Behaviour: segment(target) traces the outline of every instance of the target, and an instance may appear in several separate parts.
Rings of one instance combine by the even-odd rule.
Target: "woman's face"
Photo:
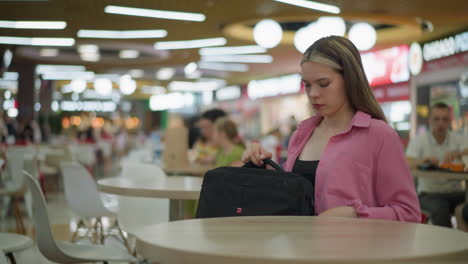
[[[330,67],[316,62],[309,61],[304,63],[301,65],[302,71],[302,80],[304,84],[306,93],[313,108],[316,113],[323,116],[332,116],[343,109],[347,109],[349,105],[344,85],[344,80],[341,74]]]

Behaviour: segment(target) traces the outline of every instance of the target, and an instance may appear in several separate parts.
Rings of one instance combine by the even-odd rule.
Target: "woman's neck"
[[[334,114],[329,116],[325,116],[320,125],[327,129],[327,130],[331,130],[335,132],[335,134],[336,134],[345,130],[349,125],[354,116],[355,113],[356,112],[349,107],[345,107],[344,105],[344,107]]]

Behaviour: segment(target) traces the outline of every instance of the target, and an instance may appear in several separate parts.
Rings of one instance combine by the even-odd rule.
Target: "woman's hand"
[[[260,166],[264,165],[263,164],[263,159],[270,158],[272,158],[272,153],[267,151],[258,143],[252,143],[248,148],[243,154],[242,158],[242,162],[246,163],[250,161],[252,161],[255,165]]]
[[[341,207],[337,207],[329,209],[321,213],[319,216],[339,217],[346,217],[357,218],[357,216],[354,208],[349,206],[339,206]]]

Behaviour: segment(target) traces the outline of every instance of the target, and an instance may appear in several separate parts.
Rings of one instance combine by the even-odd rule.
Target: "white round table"
[[[171,222],[143,227],[136,232],[138,252],[151,261],[157,261],[163,264],[186,263],[202,263],[206,264],[217,263],[229,264],[234,263],[252,264],[275,263],[418,263],[468,263],[468,233],[446,228],[428,225],[379,220],[315,217],[285,216],[242,217],[199,219]]]
[[[203,179],[204,178],[188,176],[171,176],[163,178],[147,177],[136,177],[131,178],[129,177],[115,177],[98,180],[98,184],[100,191],[111,194],[137,197],[158,198],[166,198],[170,199],[170,220],[179,220],[183,218],[183,200],[198,200]]]
[[[15,263],[13,254],[27,249],[32,247],[33,243],[32,239],[26,236],[12,233],[0,233],[0,251],[1,251],[9,258],[11,262]]]

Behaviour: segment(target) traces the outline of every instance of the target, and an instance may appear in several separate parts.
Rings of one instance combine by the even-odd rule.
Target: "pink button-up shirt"
[[[395,131],[383,121],[371,118],[368,114],[358,111],[354,116],[348,129],[344,132],[330,138],[317,168],[315,182],[315,213],[319,214],[329,209],[341,206],[352,206],[356,211],[358,217],[364,218],[383,219],[416,222],[420,222],[420,208],[413,180],[410,174],[399,137]],[[291,171],[296,161],[313,132],[323,118],[319,116],[315,116],[302,122],[292,136],[289,143],[287,160],[284,165],[285,171]]]

